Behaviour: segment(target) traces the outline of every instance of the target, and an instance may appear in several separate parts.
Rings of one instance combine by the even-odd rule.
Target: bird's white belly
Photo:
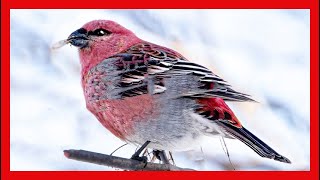
[[[163,119],[152,120],[148,122],[143,122],[139,124],[135,127],[136,130],[134,134],[127,138],[128,142],[140,145],[148,141],[152,142],[147,146],[153,149],[175,151],[185,151],[194,149],[200,147],[202,138],[204,135],[211,136],[225,136],[224,132],[221,129],[218,125],[212,122],[193,112],[185,111],[183,114],[183,121],[167,119],[166,123],[161,122]]]

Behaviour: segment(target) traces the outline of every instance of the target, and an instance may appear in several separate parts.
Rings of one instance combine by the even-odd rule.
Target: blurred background
[[[77,48],[67,45],[59,49],[51,50],[52,44],[67,37],[86,22],[97,19],[107,19],[116,21],[134,32],[141,38],[160,45],[166,46],[178,51],[190,60],[206,66],[231,84],[235,90],[249,94],[260,103],[228,103],[244,126],[278,152],[291,160],[293,164],[286,164],[263,158],[238,140],[226,139],[231,161],[236,170],[310,170],[310,164],[310,31],[309,10],[140,10],[11,10],[10,35],[10,117],[10,170],[116,170],[112,168],[70,160],[64,157],[63,149],[83,149],[108,154],[124,143],[106,130],[86,108],[80,81],[80,67]],[[199,148],[193,151],[173,153],[176,165],[197,170],[233,170],[218,138],[210,138],[206,137]],[[127,145],[119,150],[113,155],[129,158],[135,150],[135,146]]]

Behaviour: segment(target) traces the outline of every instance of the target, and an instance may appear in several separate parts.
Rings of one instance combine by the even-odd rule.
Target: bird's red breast
[[[124,140],[133,133],[133,129],[135,122],[147,120],[149,116],[156,117],[157,113],[152,95],[146,94],[140,96],[125,98],[121,100],[104,100],[89,102],[87,102],[87,107],[98,119],[102,124],[105,127],[110,131],[116,136],[121,139]]]

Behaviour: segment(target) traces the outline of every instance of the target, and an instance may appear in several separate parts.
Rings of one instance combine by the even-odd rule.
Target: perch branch
[[[136,160],[123,158],[104,154],[89,151],[81,150],[76,150],[70,149],[72,150],[64,150],[64,154],[67,158],[75,160],[101,165],[127,170],[142,171],[193,171],[193,169],[182,168],[175,166],[171,164],[161,164],[148,162],[148,163],[141,162]]]

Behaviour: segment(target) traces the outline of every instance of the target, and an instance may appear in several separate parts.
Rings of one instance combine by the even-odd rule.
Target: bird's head
[[[89,22],[84,25],[79,29],[70,34],[67,40],[70,44],[74,46],[79,48],[80,59],[82,67],[82,71],[87,72],[90,68],[99,63],[105,59],[127,49],[133,45],[142,42],[134,33],[115,22],[108,20],[95,20]]]

